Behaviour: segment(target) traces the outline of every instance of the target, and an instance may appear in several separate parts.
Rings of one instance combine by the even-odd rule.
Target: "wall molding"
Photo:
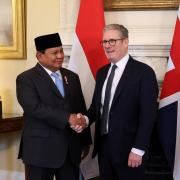
[[[129,52],[132,56],[149,57],[167,57],[169,56],[170,46],[171,45],[129,45]],[[70,56],[71,52],[72,45],[65,45],[63,46],[64,50],[66,56]]]
[[[129,45],[129,54],[135,58],[137,60],[145,63],[152,67],[154,70],[155,71],[159,86],[161,89],[162,81],[163,81],[166,70],[168,57],[169,57],[170,46],[168,45]],[[64,49],[65,57],[63,66],[67,68],[68,67],[69,59],[70,58],[72,45],[64,45],[63,47]]]

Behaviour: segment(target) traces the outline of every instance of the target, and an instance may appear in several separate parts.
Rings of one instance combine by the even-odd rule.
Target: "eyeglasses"
[[[103,46],[106,46],[107,44],[107,43],[111,46],[115,46],[116,42],[116,41],[125,39],[126,38],[122,38],[118,39],[110,39],[109,41],[105,40],[104,40],[99,43]]]

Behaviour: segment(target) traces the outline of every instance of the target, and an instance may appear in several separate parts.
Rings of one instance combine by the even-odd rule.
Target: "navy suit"
[[[151,134],[154,122],[156,117],[157,105],[158,87],[156,77],[154,71],[147,65],[143,63],[139,62],[135,60],[130,56],[124,71],[120,80],[117,86],[113,99],[109,114],[109,123],[108,134],[101,136],[100,133],[100,125],[101,115],[100,111],[101,107],[101,96],[103,85],[110,67],[110,64],[103,67],[98,71],[96,79],[96,84],[92,102],[88,114],[90,120],[90,124],[96,121],[95,134],[95,142],[94,146],[93,157],[98,153],[99,157],[100,172],[104,172],[108,170],[109,166],[112,166],[116,168],[112,171],[116,171],[117,175],[114,179],[128,180],[135,179],[140,180],[140,178],[144,169],[144,160],[142,165],[138,168],[128,168],[127,164],[128,162],[128,157],[132,147],[143,150],[146,152],[142,159],[145,160],[149,144]],[[110,174],[105,174],[106,177],[101,179],[109,179],[113,180]],[[117,171],[115,170],[117,167]],[[110,164],[107,166],[105,165]]]
[[[60,70],[62,76],[65,92],[65,98],[63,98],[51,78],[41,65],[38,64],[33,68],[24,72],[17,77],[17,98],[24,111],[24,125],[21,142],[19,154],[19,158],[22,158],[25,164],[32,165],[39,167],[52,168],[58,168],[62,166],[66,159],[68,154],[69,159],[74,166],[78,166],[80,162],[81,158],[82,146],[91,143],[90,133],[89,129],[85,129],[82,134],[78,134],[69,127],[68,120],[71,113],[86,113],[85,101],[84,100],[80,84],[79,77],[74,73],[66,69],[62,68]]]

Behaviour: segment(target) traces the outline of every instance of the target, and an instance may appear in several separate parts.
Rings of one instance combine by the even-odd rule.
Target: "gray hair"
[[[109,24],[105,26],[103,30],[103,34],[104,33],[107,31],[111,30],[115,30],[119,31],[120,35],[122,35],[122,38],[128,38],[128,29],[122,25],[118,24]]]

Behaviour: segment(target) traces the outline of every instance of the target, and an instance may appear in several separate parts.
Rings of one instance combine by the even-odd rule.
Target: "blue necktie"
[[[115,72],[115,69],[118,67],[115,65],[113,65],[111,71],[111,72],[108,78],[105,92],[105,96],[103,108],[101,119],[101,134],[104,135],[102,134],[107,134],[108,132],[107,126],[109,117],[109,106],[111,93],[111,89],[114,76]]]
[[[52,76],[55,78],[55,84],[57,87],[59,91],[63,97],[65,96],[63,84],[63,81],[59,78],[59,74],[54,72],[52,72],[51,75]]]

